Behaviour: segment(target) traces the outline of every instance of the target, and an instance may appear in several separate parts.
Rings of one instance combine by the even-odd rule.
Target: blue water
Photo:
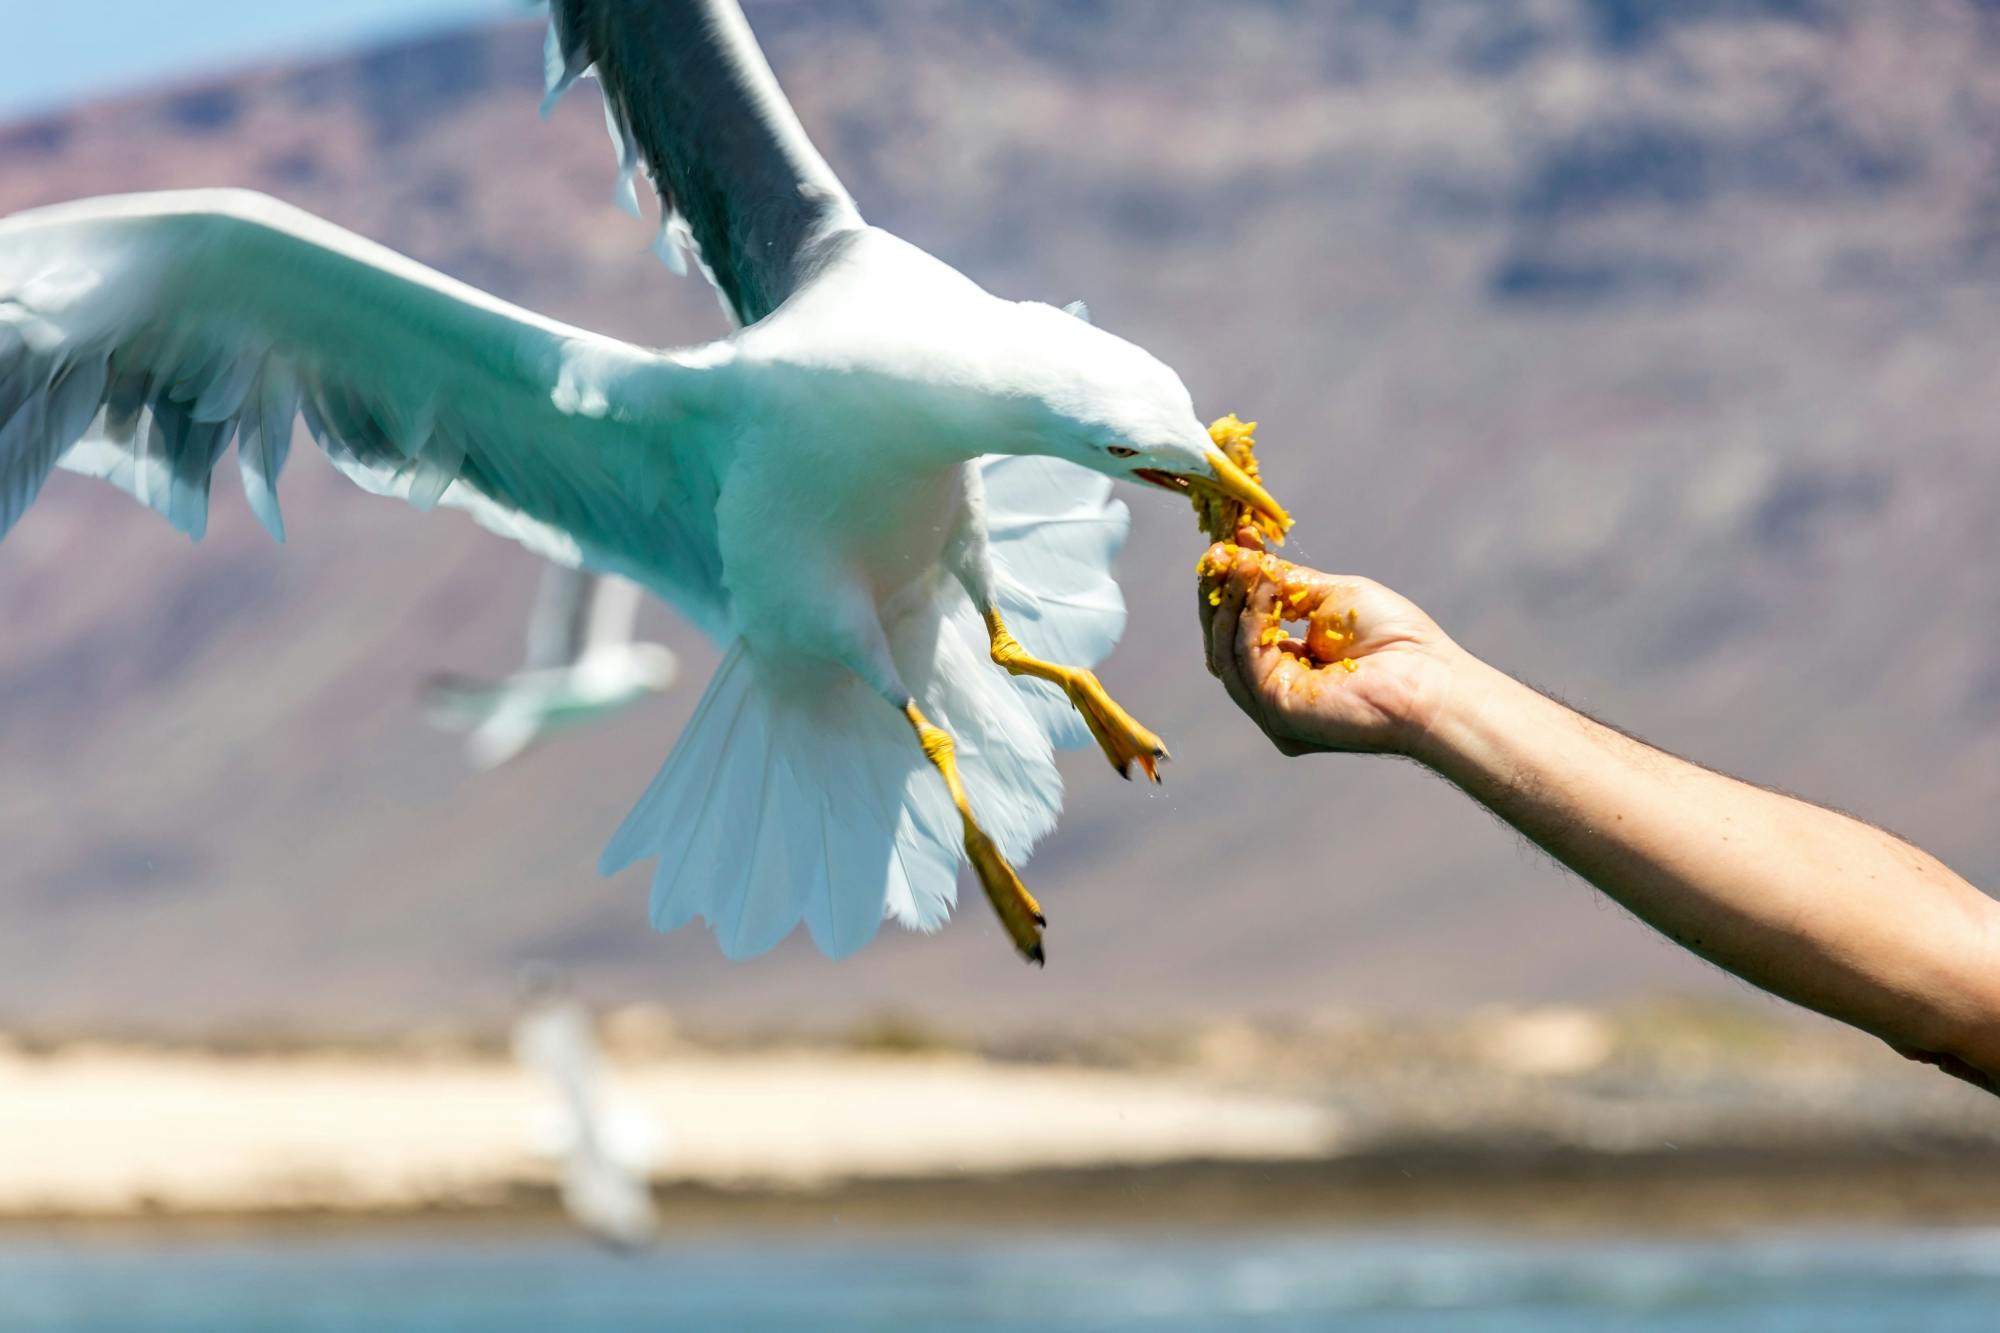
[[[834,1243],[772,1236],[670,1243],[639,1257],[614,1256],[564,1238],[390,1235],[366,1239],[48,1243],[0,1238],[0,1330],[40,1333],[239,1333],[407,1330],[411,1333],[624,1333],[628,1330],[987,1330],[1007,1333],[1134,1330],[1339,1330],[1343,1333],[1416,1333],[1423,1330],[1648,1330],[1949,1333],[2000,1330],[2000,1231],[1773,1237],[1696,1242],[1621,1240],[1510,1242],[1424,1235],[1358,1237],[1339,1234],[936,1236],[882,1233]]]

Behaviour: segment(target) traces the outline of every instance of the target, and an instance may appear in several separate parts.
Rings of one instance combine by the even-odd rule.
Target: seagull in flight
[[[489,770],[517,757],[550,732],[610,716],[650,694],[666,690],[677,674],[677,658],[665,645],[635,640],[634,632],[644,590],[625,579],[547,563],[543,570],[528,625],[523,668],[498,682],[451,674],[438,675],[425,683],[423,698],[428,716],[440,728],[467,732],[466,757],[476,769]]]
[[[530,979],[534,989],[512,1032],[512,1047],[518,1063],[540,1078],[557,1099],[556,1116],[541,1137],[548,1152],[558,1160],[559,1195],[570,1217],[587,1232],[617,1249],[636,1250],[655,1238],[658,1222],[648,1186],[648,1173],[657,1153],[659,1126],[638,1108],[614,1102],[607,1094],[604,1063],[590,1010],[556,975],[537,969]]]
[[[1112,482],[1226,496],[1284,524],[1274,499],[1212,444],[1179,377],[1146,351],[1055,305],[1000,298],[912,244],[866,222],[787,104],[736,0],[555,0],[546,50],[551,99],[587,73],[599,82],[627,202],[642,171],[660,196],[665,257],[693,256],[740,327],[708,344],[654,349],[612,339],[518,308],[272,198],[217,189],[101,198],[0,218],[0,536],[22,517],[54,466],[108,480],[197,540],[206,524],[210,476],[233,439],[249,507],[276,539],[285,534],[275,488],[299,419],[339,471],[365,489],[426,509],[452,506],[553,561],[628,578],[676,608],[722,647],[722,662],[661,771],[609,843],[603,871],[652,858],[651,920],[664,931],[701,916],[731,958],[768,950],[802,921],[822,951],[850,955],[888,919],[931,931],[950,913],[960,864],[968,862],[1019,954],[1042,962],[1044,913],[1013,867],[1056,822],[1062,791],[1051,749],[1094,741],[1117,771],[1156,777],[1167,747],[1111,698],[1092,671],[1123,629],[1124,603],[1108,568],[1128,524]]]

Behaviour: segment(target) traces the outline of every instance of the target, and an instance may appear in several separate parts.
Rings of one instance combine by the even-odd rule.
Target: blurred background
[[[1290,1327],[1477,1309],[1536,1328],[1584,1309],[1640,1327],[1884,1326],[1986,1328],[2000,1282],[1999,1123],[1990,1101],[1761,997],[1658,940],[1415,767],[1377,760],[1280,761],[1205,676],[1194,628],[1195,531],[1181,505],[1139,493],[1120,569],[1132,620],[1104,678],[1174,749],[1162,791],[1111,781],[1094,753],[1068,756],[1069,812],[1026,869],[1052,920],[1047,971],[1022,968],[976,902],[936,938],[892,930],[840,965],[799,940],[731,965],[702,931],[650,932],[643,874],[596,879],[599,848],[670,748],[715,655],[657,606],[639,628],[681,654],[682,681],[661,698],[482,776],[422,720],[416,686],[437,670],[489,675],[514,664],[540,566],[458,518],[424,519],[356,492],[310,451],[287,481],[288,546],[270,544],[221,470],[211,532],[198,548],[95,482],[59,476],[0,553],[0,1220],[0,1328],[233,1327],[217,1293],[313,1289],[334,1322],[386,1291],[413,1328],[571,1292],[570,1327],[619,1328],[670,1309],[700,1326],[935,1327]],[[745,0],[800,116],[867,214],[1009,297],[1073,301],[1180,370],[1203,413],[1258,419],[1265,475],[1297,515],[1300,558],[1390,582],[1488,660],[1671,750],[1882,822],[1985,886],[2000,884],[2000,473],[1989,442],[2000,293],[2000,10],[1968,0],[1330,0],[1192,5],[1140,0]],[[650,257],[651,228],[618,213],[597,93],[585,86],[541,123],[539,19],[503,2],[189,6],[80,0],[0,16],[0,213],[94,193],[202,185],[253,185],[551,316],[653,344],[722,333],[713,295]],[[557,968],[602,1029],[607,1079],[654,1132],[645,1160],[665,1241],[631,1265],[551,1245],[563,1152],[522,1129],[554,1095],[508,1055],[525,966]],[[807,1294],[796,1309],[757,1275],[776,1252]]]

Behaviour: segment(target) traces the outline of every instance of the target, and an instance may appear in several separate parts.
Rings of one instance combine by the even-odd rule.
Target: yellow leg
[[[904,710],[930,763],[939,771],[962,821],[965,851],[992,906],[1019,953],[1040,967],[1045,961],[1041,932],[1046,922],[1039,905],[973,815],[956,768],[954,743],[949,734],[931,724],[913,701]]]
[[[1030,656],[1006,628],[997,611],[987,611],[985,618],[990,637],[992,660],[1013,675],[1024,675],[1050,682],[1062,688],[1091,731],[1111,765],[1129,780],[1131,765],[1136,762],[1152,782],[1159,782],[1157,762],[1171,757],[1160,739],[1140,724],[1110,697],[1094,674],[1088,670],[1051,664]]]

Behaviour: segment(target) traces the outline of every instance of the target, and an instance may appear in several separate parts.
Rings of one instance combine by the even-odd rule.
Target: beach
[[[667,1225],[817,1223],[833,1214],[888,1225],[964,1216],[1029,1225],[1252,1219],[1439,1220],[1587,1227],[1604,1221],[1693,1228],[1816,1219],[1891,1222],[2000,1222],[2000,1141],[1988,1099],[1843,1034],[1717,1020],[1608,1017],[1565,1008],[1419,1025],[1350,1024],[1300,1032],[1221,1024],[1176,1042],[1131,1038],[1027,1055],[911,1039],[811,1046],[633,1040],[644,1025],[613,1022],[603,1116],[614,1146],[649,1179]],[[220,1051],[84,1041],[0,1051],[0,1219],[83,1223],[553,1217],[564,1119],[558,1094],[497,1046]]]
[[[529,1074],[501,1060],[307,1056],[225,1060],[109,1047],[87,1047],[44,1058],[0,1059],[0,1214],[86,1216],[268,1212],[395,1212],[496,1205],[553,1179],[553,1153],[544,1150],[555,1101]],[[997,1066],[968,1057],[797,1054],[692,1057],[621,1071],[612,1087],[614,1114],[653,1125],[657,1182],[744,1191],[810,1191],[847,1181],[1157,1164],[1191,1159],[1310,1160],[1338,1146],[1339,1118],[1301,1098],[1236,1092],[1178,1078],[1089,1070]]]

